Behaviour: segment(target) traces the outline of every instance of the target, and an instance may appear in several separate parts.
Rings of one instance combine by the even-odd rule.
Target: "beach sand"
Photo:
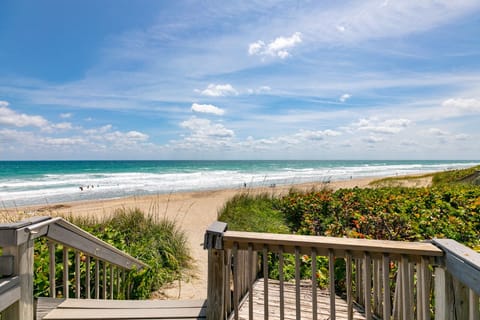
[[[6,210],[3,214],[13,215],[18,212],[40,215],[74,215],[104,217],[113,214],[117,208],[137,208],[146,213],[154,215],[160,218],[175,220],[180,228],[184,230],[187,236],[192,257],[195,261],[195,269],[189,279],[171,284],[168,288],[163,288],[153,297],[173,299],[205,299],[207,291],[207,253],[203,248],[203,241],[206,228],[217,219],[219,211],[230,198],[239,193],[259,194],[264,193],[275,195],[285,194],[292,188],[306,191],[314,189],[330,188],[334,190],[342,188],[368,187],[370,182],[379,178],[375,177],[325,183],[311,183],[292,186],[285,186],[265,187],[249,189],[232,189],[140,196],[129,197],[118,199],[68,203],[45,206],[37,206]],[[431,177],[413,178],[402,181],[402,185],[420,187],[431,184]]]

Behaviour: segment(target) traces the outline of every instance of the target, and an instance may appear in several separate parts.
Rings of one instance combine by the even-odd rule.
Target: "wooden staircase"
[[[206,319],[206,300],[107,300],[85,299],[65,299],[39,298],[37,301],[37,320],[85,320],[100,319],[104,320],[125,319],[130,319],[134,320],[143,319]]]

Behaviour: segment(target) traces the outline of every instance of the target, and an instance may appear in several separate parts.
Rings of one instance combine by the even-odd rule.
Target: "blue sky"
[[[480,159],[480,2],[476,0],[436,1],[213,1],[106,1],[2,0],[0,4],[0,159],[399,159]]]

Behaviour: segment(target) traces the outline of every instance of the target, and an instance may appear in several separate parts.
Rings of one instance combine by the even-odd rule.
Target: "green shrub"
[[[283,214],[274,207],[278,200],[266,194],[258,195],[251,195],[244,193],[235,196],[225,204],[220,212],[219,219],[221,221],[227,222],[229,230],[257,232],[282,233],[289,233],[289,230],[284,221]]]
[[[258,197],[243,195],[236,197],[225,206],[220,216],[222,220],[228,223],[230,229],[244,231],[277,232],[288,227],[290,233],[341,237],[411,241],[417,241],[435,238],[450,238],[475,249],[480,249],[480,187],[472,184],[446,182],[465,178],[468,172],[456,173],[441,179],[446,183],[437,183],[434,187],[422,188],[390,187],[341,189],[337,191],[324,190],[302,193],[292,190],[286,195],[275,199],[264,196]],[[323,257],[317,257],[318,268],[317,281],[320,287],[325,287],[328,283],[328,273],[327,260]],[[335,286],[339,292],[343,292],[345,276],[342,258],[335,261]],[[285,254],[284,275],[286,280],[293,279],[295,270],[294,255]],[[300,268],[302,279],[309,279],[311,275],[311,257],[302,256]],[[278,279],[278,255],[271,253],[269,257],[269,277]]]
[[[174,222],[167,220],[157,220],[152,216],[147,216],[138,209],[122,209],[116,211],[113,216],[102,221],[93,218],[71,217],[66,218],[71,222],[117,248],[146,263],[150,267],[128,273],[127,283],[132,289],[130,299],[147,299],[153,291],[168,283],[181,278],[190,267],[191,261],[187,246],[187,240],[184,233],[178,229]],[[34,286],[35,296],[45,296],[49,293],[48,272],[48,250],[45,240],[37,240],[35,244],[35,281]],[[62,279],[62,262],[62,250],[60,246],[56,251],[57,271],[57,279]],[[73,279],[73,268],[70,268],[71,278]],[[69,259],[70,265],[74,259]],[[86,269],[83,263],[81,268]],[[92,271],[94,266],[92,261]]]

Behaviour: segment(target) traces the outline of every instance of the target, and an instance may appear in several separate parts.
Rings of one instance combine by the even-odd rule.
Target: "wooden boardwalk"
[[[83,299],[65,299],[39,298],[37,302],[37,320],[75,320],[100,319],[104,320],[123,319],[130,319],[134,320],[147,319],[151,320],[170,319],[205,319],[206,315],[206,300],[105,300]]]
[[[145,300],[141,301],[123,300],[63,299],[41,298],[37,302],[37,319],[54,320],[123,319],[206,319],[206,300]],[[269,280],[269,296],[268,300],[269,318],[273,320],[280,319],[280,289],[278,281]],[[264,284],[263,279],[259,279],[253,286],[253,319],[264,319]],[[296,319],[295,283],[284,283],[284,289],[285,319]],[[312,292],[310,284],[305,283],[300,285],[301,311],[301,319],[307,320],[312,319]],[[330,320],[330,297],[328,291],[317,289],[317,320]],[[347,319],[347,302],[336,295],[335,302],[336,319],[341,320]],[[239,310],[239,319],[247,320],[249,312],[249,302],[247,297]],[[365,316],[359,308],[354,307],[353,320],[364,320]]]
[[[274,280],[269,280],[268,287],[268,307],[269,319],[275,320],[280,318],[280,291],[279,282]],[[263,279],[259,279],[253,286],[253,319],[264,319],[264,284]],[[295,283],[284,283],[284,301],[285,307],[284,311],[285,319],[297,319],[296,314]],[[300,286],[301,310],[301,318],[306,320],[313,319],[312,314],[312,290],[309,282]],[[323,290],[317,289],[317,320],[324,320],[330,319],[330,296],[327,290]],[[336,295],[335,302],[336,320],[341,320],[348,319],[347,312],[347,302]],[[249,302],[247,298],[239,310],[239,319],[245,320],[249,319]],[[366,319],[362,312],[359,308],[354,306],[353,319],[358,320],[362,320]]]

